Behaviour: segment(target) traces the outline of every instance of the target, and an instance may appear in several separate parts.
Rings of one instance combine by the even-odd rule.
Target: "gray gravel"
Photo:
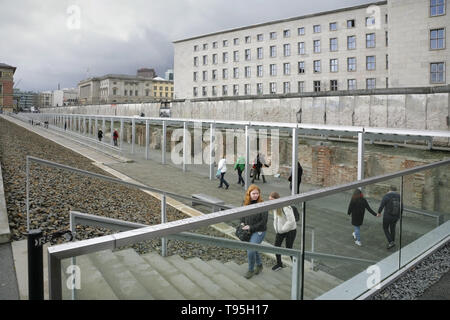
[[[415,266],[413,267],[400,278],[385,288],[381,290],[376,295],[372,296],[370,300],[417,300],[425,293],[427,289],[437,282],[450,271],[450,242],[447,242],[444,246],[430,255]]]
[[[160,223],[160,201],[139,190],[122,186],[64,171],[32,163],[30,167],[30,224],[32,229],[41,228],[45,236],[57,230],[69,230],[69,211],[73,210],[128,221],[152,225]],[[38,135],[0,118],[0,161],[2,168],[8,217],[13,241],[26,239],[26,155],[32,156],[92,172],[109,175],[94,165],[86,158]],[[246,251],[240,250],[221,248],[177,241],[173,240],[168,242],[168,254],[180,254],[184,258],[196,256],[206,260],[215,259],[224,262],[231,260],[241,263],[247,263]],[[77,239],[85,239],[113,233],[111,231],[98,228],[77,226]],[[132,246],[138,251],[142,253],[152,250],[160,251],[161,241],[157,239]],[[167,221],[172,221],[187,218],[183,212],[167,207]],[[212,228],[209,227],[190,231],[218,237],[225,236]],[[274,263],[271,259],[264,257],[263,261],[268,267]]]

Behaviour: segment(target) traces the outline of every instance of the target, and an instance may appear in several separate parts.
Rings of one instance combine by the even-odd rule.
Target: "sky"
[[[240,27],[374,2],[373,0],[186,0],[41,0],[0,0],[0,62],[17,67],[14,79],[16,88],[26,91],[37,91],[56,90],[59,84],[61,88],[76,88],[79,81],[91,77],[109,74],[124,74],[135,75],[137,70],[142,67],[155,69],[157,75],[163,77],[166,71],[173,68],[173,41]]]

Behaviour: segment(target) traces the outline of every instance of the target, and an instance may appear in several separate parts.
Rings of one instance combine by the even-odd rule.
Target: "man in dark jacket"
[[[396,224],[400,217],[401,206],[400,201],[400,196],[395,186],[391,186],[388,193],[383,197],[378,211],[380,215],[384,208],[383,223],[383,229],[388,242],[387,249],[389,249],[395,246],[395,232]]]
[[[299,194],[300,192],[300,188],[301,180],[303,172],[302,165],[301,167],[300,162],[298,162],[297,167],[297,174],[298,178],[297,185],[296,194]],[[292,170],[291,173],[288,179],[288,180],[290,183],[290,190],[292,190]]]

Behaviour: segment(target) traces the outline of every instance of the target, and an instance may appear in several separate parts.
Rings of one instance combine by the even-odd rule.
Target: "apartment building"
[[[14,74],[17,68],[0,62],[0,112],[12,112],[14,108],[13,95]]]
[[[199,98],[287,94],[309,92],[427,86],[448,84],[448,71],[449,51],[446,45],[447,32],[450,22],[446,12],[447,0],[390,0],[254,25],[177,41],[174,42],[175,98]]]

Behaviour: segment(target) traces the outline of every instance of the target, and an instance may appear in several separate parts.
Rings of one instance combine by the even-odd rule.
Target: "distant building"
[[[174,73],[173,69],[168,69],[165,74],[165,80],[168,80],[173,81],[174,79]]]
[[[17,68],[3,63],[0,63],[0,112],[4,111],[6,112],[10,112],[14,111],[13,92],[14,78],[14,74]]]
[[[37,103],[37,107],[40,109],[41,108],[47,108],[52,106],[53,95],[52,91],[45,91],[38,93]]]
[[[100,77],[95,77],[80,81],[78,85],[79,99],[79,104],[100,104],[131,103],[141,103],[158,101],[163,100],[170,100],[173,96],[173,81],[167,81],[161,78],[153,77],[149,77],[155,74],[153,69],[148,69],[144,68],[138,70],[137,75],[110,74]]]
[[[19,89],[14,89],[14,99],[16,102],[16,106],[18,106],[18,110],[21,111],[30,111],[32,106],[33,107],[34,107],[38,105],[38,95],[36,92],[28,91],[22,91]]]
[[[52,106],[57,107],[74,105],[78,105],[78,89],[76,88],[66,88],[59,90],[55,90],[53,91],[52,100]]]

